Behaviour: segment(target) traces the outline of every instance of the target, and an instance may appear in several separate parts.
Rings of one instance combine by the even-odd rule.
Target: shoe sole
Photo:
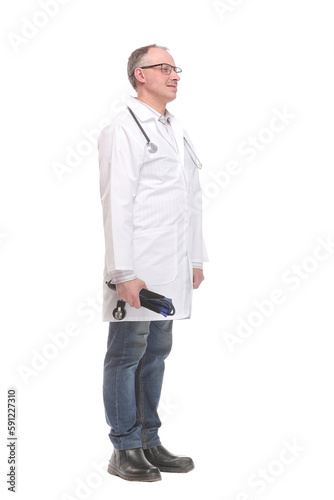
[[[140,477],[142,476],[134,476],[130,474],[125,473],[115,466],[109,464],[108,467],[108,473],[120,477],[125,480],[131,481],[150,482],[160,481],[162,479],[160,474],[153,474],[150,476]]]
[[[159,468],[160,472],[179,473],[186,473],[191,471],[194,470],[195,466],[196,465],[189,465],[188,467],[180,469],[170,467],[158,466],[154,465]]]

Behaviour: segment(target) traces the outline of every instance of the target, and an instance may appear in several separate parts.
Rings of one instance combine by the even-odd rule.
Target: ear
[[[134,74],[135,77],[138,82],[143,83],[145,82],[145,78],[143,70],[140,68],[136,68]]]

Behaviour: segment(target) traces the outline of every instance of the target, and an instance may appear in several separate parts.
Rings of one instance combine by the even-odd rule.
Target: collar
[[[135,97],[132,96],[128,99],[127,104],[135,113],[138,118],[142,121],[146,121],[153,118],[163,123],[166,123],[166,120],[174,116],[165,108],[165,114],[163,115],[148,105],[139,100]]]

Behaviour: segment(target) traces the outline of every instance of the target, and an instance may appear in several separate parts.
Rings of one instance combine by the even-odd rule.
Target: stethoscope
[[[137,118],[130,107],[127,107],[133,118],[143,134],[147,142],[146,144],[147,148],[150,153],[156,153],[158,149],[157,145],[151,142],[150,139],[139,122]],[[199,160],[193,149],[185,137],[183,137],[186,148],[193,162],[196,166],[196,167],[200,169],[202,168],[202,164]]]
[[[162,314],[164,317],[171,316],[175,315],[175,308],[172,302],[172,299],[167,298],[159,294],[146,289],[141,289],[139,293],[139,297],[141,306],[154,312]],[[116,308],[113,311],[113,317],[117,320],[122,320],[126,315],[126,302],[122,300],[118,300]],[[105,283],[111,290],[116,291],[116,285],[110,281]]]

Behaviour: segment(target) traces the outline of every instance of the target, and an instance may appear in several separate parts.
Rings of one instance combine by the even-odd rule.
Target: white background
[[[333,30],[331,0],[227,0],[215,6],[213,0],[67,1],[52,15],[40,15],[42,1],[2,2],[2,72],[1,111],[2,115],[0,245],[1,287],[1,488],[7,495],[7,388],[17,389],[17,499],[58,500],[117,498],[164,499],[198,496],[216,500],[293,499],[333,498],[333,302],[334,255],[332,247],[317,253],[319,241],[333,241]],[[96,146],[86,141],[85,131],[97,134],[103,120],[111,118],[122,100],[132,92],[125,73],[128,56],[135,48],[152,43],[167,45],[177,65],[183,69],[177,100],[169,105],[170,112],[185,122],[204,167],[200,174],[205,202],[203,228],[211,262],[205,266],[206,281],[195,294],[192,320],[175,322],[174,347],[167,364],[161,407],[162,441],[173,452],[192,455],[197,469],[186,475],[163,475],[162,482],[151,484],[128,483],[103,472],[112,450],[104,417],[102,394],[102,372],[108,325],[101,322],[100,301],[104,251]],[[229,162],[238,161],[239,169],[227,185],[213,180],[214,173],[222,179]],[[266,131],[277,111],[291,116],[279,132]],[[66,154],[79,148],[76,164],[57,176],[55,165],[66,164]],[[246,155],[242,145],[258,135],[261,149]],[[274,288],[280,291],[282,304],[269,305]],[[236,330],[242,319],[250,325],[243,339]],[[267,317],[257,309],[253,301],[267,301]],[[301,277],[292,282],[293,266],[303,266]],[[57,348],[54,339],[61,331],[63,346]],[[296,448],[295,455],[284,451],[287,443]],[[228,343],[226,333],[239,343]],[[41,27],[27,27],[32,20]],[[31,38],[19,39],[23,32]]]

